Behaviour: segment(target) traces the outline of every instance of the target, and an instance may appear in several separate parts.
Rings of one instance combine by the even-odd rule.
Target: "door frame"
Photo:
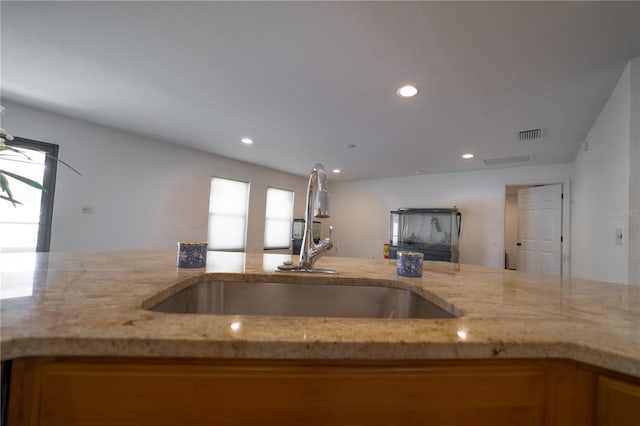
[[[46,154],[45,159],[45,166],[43,178],[43,187],[47,189],[41,193],[40,209],[40,213],[37,242],[36,247],[36,252],[48,252],[50,247],[53,212],[53,208],[57,169],[57,162],[59,145],[28,139],[15,136],[13,140],[4,142],[9,146],[18,147],[44,152]]]
[[[504,231],[506,224],[506,195],[508,186],[537,186],[557,184],[561,184],[563,196],[562,205],[562,229],[561,262],[562,266],[561,277],[571,277],[570,259],[571,237],[571,207],[572,193],[571,178],[560,181],[556,180],[542,181],[536,181],[532,182],[528,180],[516,181],[511,181],[504,185],[504,192],[502,209],[503,219],[503,236],[502,240],[503,248],[503,254],[505,250],[505,236]]]

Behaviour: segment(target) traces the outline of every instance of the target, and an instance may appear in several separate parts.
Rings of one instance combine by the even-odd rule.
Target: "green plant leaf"
[[[9,187],[9,184],[4,174],[0,173],[0,186],[3,192],[7,193],[7,197],[3,196],[1,197],[11,202],[15,208],[17,203],[21,204],[14,199],[11,191]]]
[[[6,178],[3,174],[0,173],[0,189],[1,187],[2,191],[8,193],[10,197],[11,196],[11,192],[9,188],[9,184]]]
[[[0,170],[0,175],[3,174],[7,176],[11,177],[26,184],[35,188],[46,192],[46,189],[39,183],[26,177],[15,174],[4,170]],[[7,182],[6,189],[8,189],[8,184]]]
[[[47,153],[46,152],[46,156],[62,164],[74,172],[78,175],[81,176],[80,172],[76,169],[64,161],[51,155]]]
[[[33,161],[25,152],[18,148],[11,146],[7,145],[3,145],[1,150],[0,151],[11,151],[11,152],[19,154],[25,158],[30,161]]]
[[[7,196],[0,195],[0,199],[3,199],[12,202],[12,203],[14,206],[15,207],[17,203],[18,204],[22,205],[22,203],[12,198],[7,197]]]
[[[10,151],[14,153],[19,154],[28,160],[33,162],[32,158],[27,155],[20,147],[16,147],[7,145],[0,146],[0,151]],[[62,164],[75,173],[81,177],[81,173],[76,169],[70,165],[66,162],[44,151],[39,151],[44,153],[47,157],[53,159],[53,160]]]

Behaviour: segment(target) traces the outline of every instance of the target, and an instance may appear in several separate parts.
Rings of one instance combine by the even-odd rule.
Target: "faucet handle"
[[[328,238],[331,238],[332,230],[333,232],[333,226],[329,226],[328,229]]]

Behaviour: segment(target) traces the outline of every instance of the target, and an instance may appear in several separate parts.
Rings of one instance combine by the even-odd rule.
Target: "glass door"
[[[20,153],[4,151],[0,159],[0,169],[25,177],[37,182],[45,187],[46,191],[39,190],[11,177],[7,177],[14,199],[21,203],[15,205],[6,200],[0,200],[0,252],[7,253],[16,253],[49,251],[54,189],[55,189],[56,159],[59,146],[16,137],[13,141],[6,141],[8,145],[20,151]]]

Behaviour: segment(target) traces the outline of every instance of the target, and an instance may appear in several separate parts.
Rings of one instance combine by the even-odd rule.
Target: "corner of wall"
[[[630,202],[637,197],[630,197],[632,188],[637,186],[637,161],[629,160],[634,151],[633,132],[637,130],[637,120],[632,114],[637,114],[637,107],[632,106],[634,95],[637,91],[632,85],[637,83],[637,72],[631,76],[638,63],[631,60],[625,68],[609,97],[587,134],[588,151],[579,151],[574,161],[574,178],[572,183],[571,252],[570,268],[573,277],[628,284],[637,259],[636,250],[630,247],[638,239],[630,234],[630,218],[634,215]],[[616,243],[615,237],[619,229],[625,237],[622,245]]]

